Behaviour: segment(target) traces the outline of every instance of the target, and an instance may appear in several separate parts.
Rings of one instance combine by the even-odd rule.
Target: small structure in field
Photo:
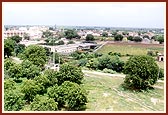
[[[164,55],[160,53],[158,53],[157,60],[161,62],[162,61],[164,61]]]

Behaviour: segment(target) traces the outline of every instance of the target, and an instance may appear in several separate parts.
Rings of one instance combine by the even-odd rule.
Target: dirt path
[[[88,75],[89,73],[92,74],[103,75],[113,77],[120,77],[124,78],[126,76],[123,74],[116,74],[104,73],[95,71],[83,70],[82,71],[87,77],[87,73]]]
[[[113,74],[100,72],[87,70],[82,70],[82,71],[85,75],[86,76],[90,76],[87,74],[91,74],[102,75],[112,77],[122,77],[123,78],[127,75],[123,74]],[[161,80],[156,81],[158,82],[165,83],[163,82],[165,81]]]

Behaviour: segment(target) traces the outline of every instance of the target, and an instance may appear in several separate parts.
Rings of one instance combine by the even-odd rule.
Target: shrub
[[[160,68],[159,71],[159,78],[164,78],[164,69]]]
[[[86,65],[88,61],[87,59],[80,59],[78,62],[78,66],[82,66],[82,67]]]
[[[45,95],[45,96],[36,95],[36,96],[33,100],[33,102],[31,102],[30,107],[31,110],[36,111],[54,111],[58,110],[57,104],[59,103],[55,102],[53,98],[49,98],[49,97]]]
[[[86,67],[88,67],[90,69],[98,69],[98,65],[99,63],[97,59],[96,58],[92,58],[94,59],[91,59],[87,62]]]
[[[12,80],[10,79],[6,79],[4,82],[4,89],[7,90],[9,89],[10,90],[16,89],[15,85],[17,84]]]
[[[60,40],[61,41],[58,41],[57,45],[64,45],[64,41]]]
[[[75,44],[75,42],[71,40],[70,41],[69,40],[67,44]]]
[[[115,71],[110,69],[104,68],[103,71],[105,73],[109,73],[114,74],[118,72]]]
[[[153,51],[149,51],[148,50],[147,55],[152,56],[154,56],[154,52]]]
[[[144,89],[156,83],[156,82],[158,78],[158,74],[159,70],[158,66],[153,58],[149,56],[133,56],[129,58],[124,67],[124,73],[127,74],[125,78],[124,82],[126,86],[131,87],[138,89]]]

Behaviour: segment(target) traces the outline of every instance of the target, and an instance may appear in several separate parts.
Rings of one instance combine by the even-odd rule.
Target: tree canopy
[[[117,41],[122,41],[123,37],[121,34],[117,34],[114,36],[114,40]]]
[[[69,29],[65,31],[65,38],[72,40],[70,39],[74,38],[80,38],[80,37],[75,30],[74,30]]]
[[[43,46],[33,45],[31,45],[27,47],[23,53],[23,54],[22,58],[25,59],[29,60],[30,61],[35,65],[42,67],[43,67],[47,60],[46,52],[45,48],[41,47]]]
[[[124,73],[127,74],[124,81],[127,86],[129,87],[133,87],[139,89],[143,89],[155,84],[159,76],[158,77],[159,68],[154,59],[150,56],[132,56],[134,57],[130,57],[128,61],[126,63],[124,67]]]
[[[12,57],[12,52],[13,52],[15,47],[13,46],[15,46],[15,42],[11,39],[7,38],[9,39],[5,39],[4,42],[4,56],[7,56],[9,58],[11,55]]]
[[[91,34],[87,34],[86,39],[86,41],[94,41],[95,40],[93,35]]]

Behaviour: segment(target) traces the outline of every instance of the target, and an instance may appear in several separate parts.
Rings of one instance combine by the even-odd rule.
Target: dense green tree
[[[94,41],[95,40],[93,35],[91,34],[87,34],[86,39],[86,41]]]
[[[59,85],[61,94],[63,94],[63,97],[65,101],[65,105],[68,109],[69,110],[84,110],[86,107],[87,99],[87,95],[86,91],[82,88],[76,83],[71,82],[69,81],[65,81],[60,87]]]
[[[4,110],[7,111],[17,111],[21,110],[24,106],[25,104],[25,100],[23,98],[24,95],[20,92],[18,91],[20,90],[7,90],[9,91],[5,91],[4,94]]]
[[[133,36],[128,36],[127,39],[131,41],[133,41]]]
[[[164,36],[158,36],[157,39],[157,40],[161,45],[164,41]]]
[[[4,56],[6,57],[7,55],[8,59],[11,55],[12,57],[12,53],[14,50],[15,42],[11,39],[7,38],[9,39],[5,39],[4,42]]]
[[[48,88],[47,94],[48,94],[50,98],[54,98],[55,101],[59,103],[58,104],[59,108],[64,107],[68,110],[80,110],[85,109],[85,106],[87,102],[87,95],[86,91],[82,88],[76,83],[71,82],[69,81],[65,81],[62,85],[58,86],[59,85],[56,85],[52,87]]]
[[[5,79],[4,82],[4,88],[5,92],[8,90],[12,90],[16,89],[16,82],[11,79]]]
[[[65,38],[69,39],[76,38],[80,38],[80,37],[77,33],[76,31],[69,29],[65,31]]]
[[[44,95],[45,96],[37,95],[36,96],[33,100],[33,102],[31,102],[30,107],[31,110],[34,111],[54,111],[58,110],[57,104],[59,103],[55,102],[53,98],[49,98],[48,96]]]
[[[142,40],[142,38],[138,36],[135,36],[133,39],[133,41],[137,42],[141,42]]]
[[[16,65],[15,64],[11,59],[8,58],[4,60],[4,69],[7,70],[12,66]]]
[[[24,60],[21,64],[22,70],[21,68],[22,74],[21,72],[22,76],[22,77],[26,77],[28,79],[33,79],[35,77],[40,75],[41,69],[35,65],[30,61],[28,60]]]
[[[10,37],[10,39],[11,39],[17,43],[19,43],[22,39],[23,38],[17,35],[15,36]]]
[[[9,76],[10,77],[15,79],[16,80],[17,80],[22,77],[22,68],[20,64],[15,64],[12,66],[10,66],[8,70],[7,71],[7,72]]]
[[[114,36],[114,40],[117,41],[122,41],[123,37],[121,34],[117,34]]]
[[[57,77],[58,81],[58,84],[61,84],[65,81],[69,81],[74,82],[80,84],[81,84],[82,80],[84,76],[82,71],[81,68],[77,67],[73,65],[66,64],[62,64],[64,65],[61,65],[58,78]]]
[[[32,45],[31,45],[27,47],[23,53],[23,57],[21,58],[26,59],[30,61],[35,65],[42,67],[43,67],[47,60],[46,51],[42,46]]]
[[[102,35],[104,37],[108,37],[108,33],[107,32],[103,32]]]
[[[49,81],[49,86],[53,86],[58,83],[58,82],[57,78],[59,73],[56,71],[54,71],[49,69],[44,71],[44,75],[46,76]]]
[[[124,82],[127,85],[125,86],[132,87],[138,89],[144,89],[150,86],[155,84],[158,78],[158,76],[159,68],[154,59],[150,56],[133,56],[129,58],[124,67],[124,72],[126,75]]]
[[[23,84],[21,90],[22,93],[24,93],[24,99],[28,101],[27,102],[33,101],[33,100],[36,95],[37,94],[41,91],[41,87],[35,82],[37,81],[31,80],[26,80]]]

